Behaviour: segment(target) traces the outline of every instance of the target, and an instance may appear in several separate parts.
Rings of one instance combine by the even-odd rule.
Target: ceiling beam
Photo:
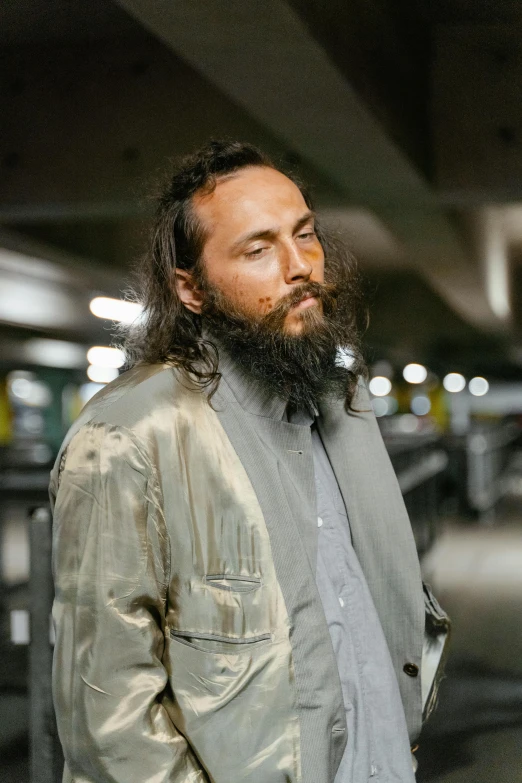
[[[89,312],[89,302],[95,295],[106,295],[119,297],[123,282],[120,275],[84,258],[77,257],[11,232],[1,229],[0,234],[0,323],[21,329],[29,329],[57,336],[100,335],[106,342],[107,338],[103,323]]]
[[[14,271],[43,280],[47,280],[80,289],[90,288],[103,290],[109,295],[117,295],[122,284],[121,273],[106,267],[91,259],[64,252],[63,250],[30,238],[15,231],[0,227],[0,250],[9,251],[19,257],[18,267],[8,266],[7,256],[4,252],[4,262],[0,259],[0,272]]]

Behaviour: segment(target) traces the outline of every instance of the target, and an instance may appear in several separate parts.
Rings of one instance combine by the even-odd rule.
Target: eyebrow
[[[279,228],[274,227],[256,231],[250,232],[240,237],[233,245],[231,249],[234,252],[244,245],[256,239],[273,239],[279,231]],[[297,231],[312,219],[315,219],[315,213],[311,211],[307,211],[295,224],[293,228],[293,234]]]

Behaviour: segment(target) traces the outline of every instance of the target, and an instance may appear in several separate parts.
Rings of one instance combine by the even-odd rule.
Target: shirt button
[[[406,663],[403,668],[403,670],[408,676],[413,677],[417,677],[419,673],[419,669],[418,666],[412,663]]]
[[[323,521],[321,517],[318,517],[317,519],[317,523],[318,527],[321,527],[323,525]]]
[[[339,602],[341,607],[344,607],[344,601],[342,597],[339,597]]]

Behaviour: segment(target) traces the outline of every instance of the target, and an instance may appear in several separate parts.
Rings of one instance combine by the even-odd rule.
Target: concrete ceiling
[[[405,247],[408,260],[463,317],[483,328],[501,330],[510,319],[510,302],[505,291],[506,307],[500,310],[477,271],[477,261],[463,245],[462,239],[431,185],[390,137],[387,131],[369,110],[346,76],[334,63],[323,42],[317,40],[309,20],[307,24],[291,4],[280,0],[264,0],[262,17],[257,12],[258,4],[241,0],[206,0],[205,4],[183,0],[173,5],[169,0],[119,0],[120,4],[173,50],[263,125],[281,137],[301,155],[329,177],[352,202],[369,207],[388,224]]]
[[[296,170],[311,184],[324,220],[339,227],[373,280],[377,274],[391,287],[391,275],[431,297],[433,324],[447,324],[449,311],[466,332],[517,355],[520,293],[511,289],[521,281],[510,269],[522,256],[522,215],[516,201],[522,200],[522,124],[517,87],[522,66],[522,10],[518,2],[387,0],[329,0],[200,0],[118,0],[118,4],[104,0],[22,0],[4,3],[0,12],[0,61],[5,77],[0,84],[3,129],[0,142],[0,224],[31,242],[58,247],[74,266],[81,255],[91,267],[99,289],[122,290],[129,265],[143,252],[157,181],[169,166],[169,159],[192,149],[212,135],[248,139]],[[374,344],[387,348],[392,315],[371,333]],[[436,338],[425,325],[423,347]],[[110,281],[103,277],[101,264],[112,266]],[[78,316],[75,335],[87,326]]]

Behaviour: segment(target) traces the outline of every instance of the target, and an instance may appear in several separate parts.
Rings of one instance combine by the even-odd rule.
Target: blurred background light
[[[391,390],[392,385],[389,379],[383,376],[377,376],[372,378],[369,384],[370,391],[374,396],[381,397],[388,395]]]
[[[87,359],[90,364],[100,367],[120,368],[125,363],[125,357],[122,351],[118,348],[103,346],[92,346],[87,353]]]
[[[23,401],[29,398],[31,391],[32,381],[26,378],[20,377],[22,378],[16,378],[11,382],[10,389],[12,394],[19,399]]]
[[[443,382],[443,386],[448,392],[455,393],[461,392],[466,386],[466,381],[463,375],[459,373],[449,373],[444,377]]]
[[[407,434],[411,434],[415,433],[418,429],[419,425],[419,421],[416,415],[409,413],[411,414],[404,414],[400,416],[399,425],[399,429],[402,433]]]
[[[388,408],[387,415],[392,415],[396,413],[399,407],[398,402],[396,398],[392,396],[388,396],[383,398],[386,402]]]
[[[96,297],[90,301],[89,309],[97,317],[125,323],[132,323],[143,313],[143,308],[140,304],[128,301],[106,297]]]
[[[26,361],[43,366],[62,368],[79,369],[84,369],[87,363],[85,357],[85,347],[79,344],[62,340],[34,338],[28,340],[24,345],[24,357]]]
[[[412,398],[410,406],[412,413],[418,416],[422,416],[426,415],[430,412],[431,408],[431,403],[429,397],[425,395],[418,395]]]
[[[373,399],[371,404],[374,411],[376,417],[381,417],[387,415],[388,411],[388,406],[385,398],[381,398],[377,397],[377,398]]]
[[[49,264],[44,260],[0,246],[0,322],[26,327],[70,329],[77,320],[76,303],[71,295],[71,289],[66,286],[67,274],[55,265]]]
[[[417,384],[423,383],[427,377],[427,369],[423,365],[415,363],[411,363],[404,367],[403,372],[403,377],[408,383]]]
[[[489,388],[489,384],[487,380],[482,377],[478,376],[471,379],[468,385],[469,390],[472,395],[477,396],[483,396],[488,392]]]
[[[397,400],[394,397],[388,396],[377,397],[372,400],[372,407],[377,418],[378,417],[389,416],[394,414],[398,408]]]
[[[31,407],[42,408],[48,407],[52,401],[52,395],[49,386],[35,377],[33,373],[22,371],[14,371],[8,374],[7,379],[8,390],[10,395],[17,404]]]
[[[87,375],[90,380],[96,383],[105,384],[117,378],[119,374],[116,368],[93,365],[89,365],[87,369]]]
[[[91,383],[86,383],[80,386],[79,390],[79,394],[82,404],[84,405],[99,391],[104,388],[105,384],[101,383],[89,382]]]

